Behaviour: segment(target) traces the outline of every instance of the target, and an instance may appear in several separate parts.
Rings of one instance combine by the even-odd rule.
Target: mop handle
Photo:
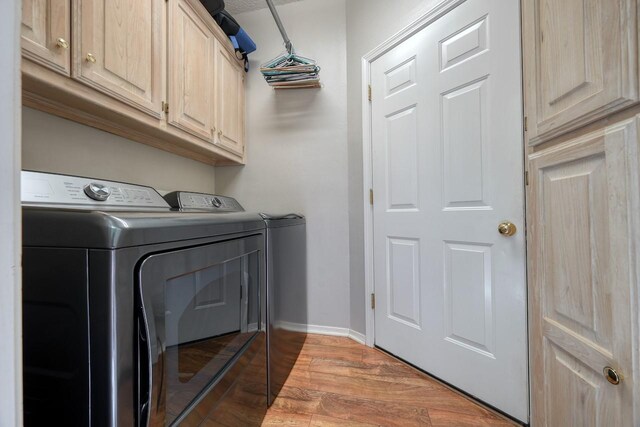
[[[268,6],[284,41],[286,49],[289,54],[293,54],[293,47],[291,42],[287,34],[282,22],[274,5],[272,0],[265,0]]]

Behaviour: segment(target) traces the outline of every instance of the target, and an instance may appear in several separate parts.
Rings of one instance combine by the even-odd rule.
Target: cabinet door
[[[606,427],[640,425],[640,419],[634,419],[634,405],[638,403],[637,388],[638,373],[634,371],[634,360],[638,361],[638,279],[634,269],[638,261],[636,253],[640,239],[638,233],[638,118],[634,118],[530,155],[529,220],[530,287],[529,291],[532,400],[532,426],[599,426]],[[604,375],[606,367],[612,367],[623,378],[618,385],[610,384]]]
[[[244,71],[235,59],[220,43],[216,43],[217,47],[216,52],[216,81],[217,111],[216,118],[217,132],[215,143],[230,152],[240,155],[244,154]]]
[[[196,13],[192,7],[184,0],[176,0],[169,3],[169,27],[168,40],[169,56],[168,64],[169,76],[168,80],[169,88],[169,123],[190,133],[211,142],[213,136],[214,106],[214,65],[215,39],[212,31]]]
[[[70,75],[70,48],[71,36],[70,21],[71,17],[70,0],[22,0],[21,44],[23,56],[64,75]]]
[[[523,14],[525,81],[528,121],[528,135],[531,145],[538,144],[612,113],[638,101],[638,50],[636,0],[533,0],[523,2]]]
[[[74,63],[73,73],[75,78],[92,87],[157,117],[161,115],[162,90],[164,86],[162,80],[165,49],[162,42],[163,26],[163,9],[164,5],[162,0],[79,0],[76,4]]]

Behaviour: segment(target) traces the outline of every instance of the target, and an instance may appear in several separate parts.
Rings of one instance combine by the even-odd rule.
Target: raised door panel
[[[492,278],[494,274],[492,266],[492,244],[445,242],[444,258],[444,292],[445,341],[476,352],[481,355],[491,358],[495,358],[495,315],[494,300],[495,291]]]
[[[70,75],[70,63],[71,57],[70,53],[71,33],[70,23],[71,21],[70,0],[23,0],[22,5],[21,38],[22,56],[64,75]]]
[[[523,3],[524,47],[527,111],[529,122],[528,134],[531,145],[535,145],[603,117],[638,101],[638,50],[636,2],[632,0],[536,0]]]
[[[418,150],[419,146],[418,135],[418,107],[414,105],[405,109],[393,112],[386,117],[387,143],[385,149],[387,157],[387,212],[398,212],[410,210],[415,211],[419,210]]]
[[[139,1],[135,0],[81,0],[76,3],[75,37],[76,43],[74,51],[73,77],[94,88],[129,104],[159,118],[162,112],[161,104],[163,95],[165,51],[163,44],[164,21],[163,16],[164,1],[160,0]]]
[[[420,293],[420,239],[391,237],[387,236],[387,269],[386,312],[388,317],[392,320],[421,330]]]
[[[441,96],[443,136],[442,141],[443,160],[444,208],[450,210],[490,208],[489,190],[492,179],[489,166],[489,146],[487,115],[489,97],[488,93],[490,84],[488,80],[489,76],[483,77],[446,91]]]
[[[633,270],[637,231],[633,212],[637,211],[638,193],[638,119],[634,118],[530,155],[531,184],[529,196],[530,234],[530,304],[532,368],[532,424],[543,426],[569,425],[608,426],[638,425],[638,419],[634,419],[633,405],[638,399],[633,360],[637,360],[637,332],[632,325],[638,325],[636,296],[638,291],[638,281]],[[602,371],[607,366],[615,368],[625,379],[618,385],[609,384]]]
[[[244,150],[244,72],[237,62],[220,43],[216,43],[216,86],[217,112],[216,120],[217,132],[216,144],[233,153],[243,156]]]
[[[170,124],[208,141],[212,141],[215,112],[214,75],[214,58],[216,43],[213,32],[197,14],[189,4],[183,0],[170,1],[168,46],[169,50],[168,59],[169,112],[168,119]]]

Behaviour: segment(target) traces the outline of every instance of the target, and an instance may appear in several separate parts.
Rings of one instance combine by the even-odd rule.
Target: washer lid
[[[211,237],[240,233],[257,232],[265,228],[265,223],[258,214],[244,213],[232,213],[212,215],[208,213],[122,211],[124,212],[98,211],[53,207],[24,206],[23,211],[23,246],[39,246],[114,249]]]
[[[264,220],[268,228],[283,227],[298,225],[306,223],[305,217],[299,214],[293,213],[277,215],[262,213],[259,214]]]

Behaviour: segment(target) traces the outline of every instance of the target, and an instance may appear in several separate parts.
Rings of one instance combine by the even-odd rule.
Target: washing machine
[[[303,215],[291,213],[282,215],[259,213],[266,226],[266,238],[265,245],[267,273],[266,292],[267,300],[266,307],[267,329],[268,402],[270,406],[279,393],[294,366],[306,339],[308,324],[307,271],[306,231],[306,220]],[[215,215],[244,210],[235,199],[220,195],[182,191],[165,194],[165,199],[173,209],[183,212],[207,212]]]
[[[204,212],[176,212],[152,187],[90,178],[22,171],[23,239],[23,317],[24,425],[143,426],[199,425],[206,417],[231,424],[241,419],[244,426],[259,422],[267,409],[266,302],[266,225],[260,215],[244,212],[238,202],[228,198],[226,214],[214,215]],[[242,415],[233,411],[242,406]]]
[[[278,395],[294,366],[306,340],[308,323],[307,261],[306,238],[306,220],[304,216],[294,213],[278,215],[260,213],[267,227],[267,317],[268,385],[268,398],[270,406]]]

